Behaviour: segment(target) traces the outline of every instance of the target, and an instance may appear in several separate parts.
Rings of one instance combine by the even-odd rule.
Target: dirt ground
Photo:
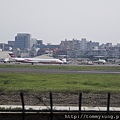
[[[77,93],[52,93],[53,103],[53,105],[66,106],[68,105],[73,106],[71,105],[78,106],[79,104],[79,94]],[[99,107],[97,106],[104,107],[102,106],[106,107],[107,105],[107,100],[108,94],[100,94],[86,93],[82,93],[82,106],[97,107],[95,106]],[[49,106],[50,104],[50,93],[24,93],[24,99],[25,105],[35,105],[39,106],[40,105]],[[0,92],[0,105],[21,105],[21,99],[19,91],[18,93],[10,93]],[[113,93],[115,94],[110,94],[110,106],[113,107],[120,107],[120,94],[118,93]]]

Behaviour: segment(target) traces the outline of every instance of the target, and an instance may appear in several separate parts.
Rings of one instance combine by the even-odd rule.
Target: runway
[[[0,68],[0,72],[5,72],[20,73],[41,73],[56,74],[120,74],[120,71],[116,71],[110,70],[112,71],[108,70],[104,70],[106,71],[100,70],[86,70],[82,71],[74,70],[64,70],[50,69],[35,69],[31,68],[33,69],[27,68],[22,69],[24,68]]]

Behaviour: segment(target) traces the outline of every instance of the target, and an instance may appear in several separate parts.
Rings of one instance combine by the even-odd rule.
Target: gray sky
[[[45,44],[47,43],[58,44],[63,40],[68,39],[78,39],[85,38],[88,40],[97,41],[101,43],[104,43],[111,42],[115,44],[120,42],[120,0],[0,0],[0,43],[2,42],[7,43],[8,40],[14,40],[15,35],[18,33],[31,33],[33,38],[42,39]]]

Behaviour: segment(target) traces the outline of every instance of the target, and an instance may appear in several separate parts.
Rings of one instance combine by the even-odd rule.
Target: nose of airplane
[[[62,64],[63,64],[63,61],[61,60],[58,61]]]

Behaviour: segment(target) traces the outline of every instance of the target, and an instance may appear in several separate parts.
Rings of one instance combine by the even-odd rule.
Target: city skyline
[[[42,39],[43,40],[45,44],[50,43],[54,44],[58,44],[63,40],[68,39],[66,40],[76,39],[80,40],[81,38],[85,38],[88,40],[99,42],[100,44],[105,43],[111,43],[114,45],[118,43],[120,43],[120,37],[119,33],[120,29],[120,13],[119,15],[120,7],[119,9],[120,1],[118,0],[115,1],[111,0],[97,0],[99,1],[93,0],[59,0],[30,0],[32,1],[26,0],[14,0],[8,1],[10,0],[4,0],[6,1],[1,0],[0,3],[0,17],[1,15],[0,24],[1,24],[0,31],[0,43],[6,43],[10,40],[14,40],[15,35],[18,33],[27,33],[32,34],[32,38]]]
[[[120,44],[120,43],[113,44],[112,42],[106,42],[100,43],[99,41],[91,40],[90,40],[86,38],[75,39],[75,38],[68,39],[64,39],[60,41],[58,42],[60,43],[55,44],[51,42],[45,43],[44,40],[36,38],[32,37],[34,38],[30,37],[32,38],[29,40],[34,40],[32,39],[36,40],[42,40],[43,44],[48,45],[46,44],[56,45],[60,45],[62,41],[75,41],[73,40],[77,41],[75,40],[82,41],[83,39],[86,40],[88,42],[96,42],[100,44],[100,45],[105,44],[111,43],[113,46],[116,45]],[[27,34],[29,34],[31,37],[32,35],[33,34],[25,33],[17,33],[14,37],[14,39],[13,40],[9,40],[5,42],[0,42],[0,44],[8,44],[9,41],[15,41],[17,35],[20,34],[24,34],[22,35]]]

